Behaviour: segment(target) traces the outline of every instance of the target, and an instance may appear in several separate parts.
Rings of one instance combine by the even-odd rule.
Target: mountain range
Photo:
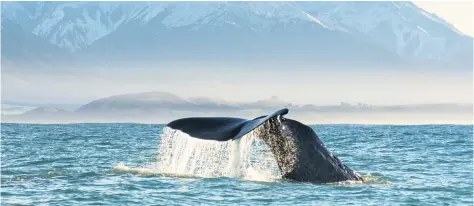
[[[441,123],[472,124],[472,104],[431,104],[421,105],[375,106],[361,103],[354,105],[343,103],[336,105],[319,106],[310,104],[298,105],[284,101],[275,96],[265,99],[252,102],[234,102],[204,97],[183,98],[167,92],[154,91],[148,92],[118,95],[97,99],[72,110],[55,107],[41,106],[35,108],[29,105],[24,112],[14,114],[10,111],[21,109],[22,105],[12,105],[2,106],[2,122],[39,123],[105,122],[165,123],[178,118],[194,116],[225,116],[251,118],[267,114],[282,108],[287,108],[291,111],[288,116],[311,123],[365,123],[374,122],[378,124],[402,122],[406,124]]]
[[[94,66],[114,66],[161,65],[165,62],[269,62],[276,65],[280,62],[290,62],[321,66],[359,67],[434,68],[472,70],[473,39],[459,31],[443,19],[418,7],[410,2],[2,2],[2,67],[15,68],[72,66],[79,68]]]

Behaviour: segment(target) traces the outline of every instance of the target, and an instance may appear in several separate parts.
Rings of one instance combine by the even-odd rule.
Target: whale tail
[[[186,133],[192,137],[205,140],[226,141],[238,139],[251,132],[256,130],[257,136],[265,142],[272,152],[282,173],[283,178],[306,182],[320,183],[335,182],[349,180],[363,180],[360,176],[347,166],[328,150],[312,128],[297,121],[281,117],[288,113],[288,109],[284,108],[266,116],[263,116],[250,120],[238,118],[220,117],[193,117],[180,119],[170,122],[166,126]]]
[[[258,117],[252,120],[243,119],[239,118],[219,117],[193,117],[180,119],[170,122],[166,126],[174,129],[179,130],[193,137],[206,140],[225,141],[238,139],[242,137],[255,129],[270,119],[274,117],[282,116],[288,113],[288,109],[284,108],[273,113],[269,115],[265,116]]]

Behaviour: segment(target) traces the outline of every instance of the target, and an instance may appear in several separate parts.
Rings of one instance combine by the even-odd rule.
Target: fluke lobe
[[[344,181],[348,180],[363,181],[362,177],[347,166],[341,162],[341,160],[329,151],[321,140],[311,128],[297,121],[282,117],[288,113],[288,109],[284,108],[269,115],[263,116],[250,120],[240,118],[220,117],[194,117],[179,119],[168,123],[167,127],[181,131],[193,137],[205,140],[224,141],[235,140],[240,138],[252,131],[268,145],[276,160],[283,177],[283,178],[296,181],[316,183],[327,183]]]

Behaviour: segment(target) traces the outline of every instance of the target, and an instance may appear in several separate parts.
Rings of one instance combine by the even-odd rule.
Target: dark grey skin
[[[363,181],[362,177],[347,166],[338,158],[329,151],[321,140],[311,128],[297,121],[285,118],[282,116],[288,113],[288,109],[282,109],[272,114],[256,118],[251,120],[237,118],[217,117],[196,117],[180,119],[170,122],[167,126],[173,129],[176,129],[188,134],[193,137],[206,140],[225,141],[238,139],[252,131],[268,145],[275,158],[284,179],[321,184],[351,180],[358,181]]]

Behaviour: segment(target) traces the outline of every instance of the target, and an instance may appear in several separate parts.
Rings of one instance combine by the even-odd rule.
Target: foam
[[[187,176],[189,175],[208,178],[215,177],[232,177],[260,181],[270,181],[281,178],[280,172],[272,154],[262,140],[256,138],[252,132],[237,140],[221,142],[217,141],[197,139],[179,131],[168,128],[165,128],[159,144],[157,163],[154,166],[154,170],[160,173],[183,175]]]

